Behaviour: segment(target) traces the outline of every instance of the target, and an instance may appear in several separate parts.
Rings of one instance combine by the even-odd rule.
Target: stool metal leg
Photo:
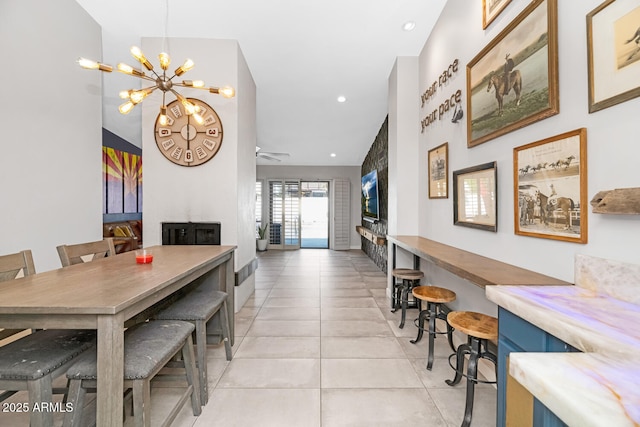
[[[436,331],[436,321],[438,308],[437,304],[428,301],[429,323],[429,344],[428,355],[427,370],[431,370],[433,365],[434,357],[434,343]]]
[[[393,313],[397,311],[400,307],[401,291],[402,287],[401,284],[395,283],[394,284],[394,288],[392,298],[392,303],[393,309],[390,311]]]
[[[401,321],[399,325],[400,330],[404,327],[406,315],[406,312],[408,304],[408,295],[410,286],[408,282],[404,280],[403,279],[403,284],[402,288],[401,299],[400,304],[401,302]]]
[[[474,399],[475,385],[477,381],[477,371],[478,359],[480,354],[481,344],[481,340],[476,338],[471,338],[471,351],[468,364],[467,373],[467,383],[466,398],[464,418],[463,420],[462,427],[468,427],[471,423]]]
[[[471,348],[469,344],[461,344],[458,348],[456,352],[449,357],[451,358],[455,353],[456,357],[456,364],[454,368],[455,375],[453,380],[445,380],[446,384],[453,386],[458,384],[462,378],[462,371],[464,364],[464,358],[466,354],[471,352]]]
[[[418,342],[422,339],[424,331],[424,324],[425,320],[429,315],[429,311],[427,310],[423,310],[419,312],[418,325],[418,334],[416,338],[417,339],[411,340],[409,341],[414,344]]]
[[[454,353],[457,350],[453,343],[453,334],[454,328],[448,323],[446,319],[446,314],[444,317],[447,327],[447,336],[450,347],[453,351]]]

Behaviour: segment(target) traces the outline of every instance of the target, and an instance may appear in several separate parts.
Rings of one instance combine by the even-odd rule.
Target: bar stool
[[[471,422],[473,406],[475,383],[495,384],[496,381],[478,380],[477,375],[478,359],[483,358],[491,361],[497,370],[497,360],[496,355],[488,351],[487,340],[497,340],[498,334],[498,319],[481,313],[462,311],[455,311],[448,314],[447,321],[452,327],[468,335],[468,343],[459,345],[456,352],[449,356],[449,364],[455,371],[455,379],[444,381],[451,386],[458,384],[464,375],[467,379],[465,412],[462,427],[468,427]],[[462,372],[464,363],[465,354],[470,354],[466,374]],[[456,355],[456,366],[452,366],[451,359]]]
[[[394,282],[394,287],[392,299],[393,309],[391,312],[396,312],[398,308],[401,308],[401,321],[398,328],[403,328],[405,323],[406,313],[406,308],[416,308],[420,309],[419,300],[416,300],[410,304],[408,300],[410,291],[420,284],[420,280],[424,277],[423,271],[404,268],[397,268],[393,270],[392,275],[396,278],[401,279],[401,282]]]
[[[429,340],[427,370],[431,370],[434,358],[434,341],[436,334],[447,334],[449,344],[453,351],[456,351],[453,341],[453,328],[447,321],[447,315],[443,312],[443,308],[442,304],[454,301],[457,298],[455,292],[444,288],[433,286],[417,286],[412,289],[412,294],[416,299],[427,302],[427,308],[419,313],[419,317],[415,319],[414,323],[418,329],[417,339],[409,341],[415,344],[421,340],[425,329],[424,324],[426,319],[428,319],[428,326]],[[440,332],[436,331],[436,319],[440,319],[445,321],[447,326],[447,332]]]

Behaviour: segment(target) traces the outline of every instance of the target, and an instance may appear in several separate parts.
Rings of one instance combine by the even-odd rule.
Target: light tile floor
[[[409,310],[404,330],[398,328],[400,313],[390,313],[390,300],[385,296],[386,277],[363,252],[308,249],[295,251],[269,251],[259,254],[255,293],[236,315],[236,333],[233,361],[226,362],[223,346],[210,346],[208,354],[210,397],[200,416],[194,417],[188,404],[173,425],[182,427],[239,426],[324,426],[459,426],[462,421],[465,399],[465,380],[453,388],[444,383],[454,375],[446,360],[451,351],[444,337],[436,338],[435,361],[432,371],[426,371],[427,338],[416,344],[408,342],[417,334],[412,321],[417,315],[417,310]],[[476,390],[472,427],[495,426],[496,410],[496,389],[492,386],[479,384]],[[178,389],[152,389],[153,425],[159,425],[174,402]],[[28,426],[28,420],[24,415],[0,413],[0,426]],[[25,397],[18,393],[11,401],[19,401]]]

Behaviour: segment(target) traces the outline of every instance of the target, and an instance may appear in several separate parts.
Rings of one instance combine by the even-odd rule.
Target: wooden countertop
[[[489,258],[418,236],[392,236],[387,236],[388,241],[450,272],[483,288],[492,285],[573,285],[570,283],[529,270]]]

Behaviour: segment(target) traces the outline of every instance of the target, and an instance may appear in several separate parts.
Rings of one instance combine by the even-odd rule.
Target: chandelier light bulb
[[[204,81],[200,80],[183,80],[183,82],[182,82],[185,86],[197,88],[203,88],[205,85]]]
[[[160,66],[163,70],[167,70],[171,62],[170,57],[167,53],[163,52],[162,52],[158,55]]]
[[[119,97],[122,99],[127,99],[129,98],[132,91],[133,90],[123,90],[119,92]]]
[[[83,68],[88,69],[98,69],[102,71],[109,72],[110,72],[114,69],[111,66],[104,64],[99,63],[95,61],[81,57],[77,59],[77,63]]]
[[[192,116],[196,122],[200,125],[204,124],[204,120],[200,114],[194,112]]]
[[[142,52],[141,49],[136,46],[132,46],[130,50],[131,53],[133,57],[146,67],[147,69],[151,71],[153,69],[153,65],[149,62]]]
[[[133,109],[134,105],[134,103],[130,101],[127,102],[119,106],[119,112],[122,114],[127,114]]]
[[[119,63],[117,66],[118,71],[119,71],[126,74],[135,76],[140,77],[144,77],[145,73],[140,70],[130,66],[127,64],[123,63]]]
[[[209,88],[209,92],[215,94],[219,94],[226,98],[233,98],[235,95],[235,90],[233,87],[229,86],[225,86],[221,88],[219,88],[213,87]]]
[[[174,71],[177,76],[180,76],[193,68],[195,64],[194,63],[191,59],[186,59],[184,63]]]
[[[221,88],[220,89],[219,91],[222,96],[226,98],[233,98],[235,95],[235,90],[233,87],[229,86],[225,86]]]
[[[160,109],[159,124],[162,126],[166,126],[168,123],[167,111],[167,107],[163,105]]]
[[[145,99],[144,98],[149,94],[144,91],[135,91],[131,93],[130,98],[130,99],[133,104],[137,104],[143,101]]]

